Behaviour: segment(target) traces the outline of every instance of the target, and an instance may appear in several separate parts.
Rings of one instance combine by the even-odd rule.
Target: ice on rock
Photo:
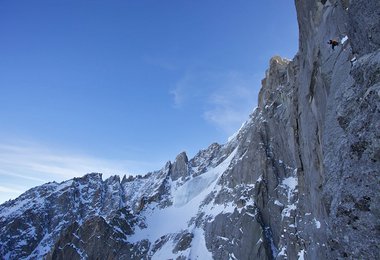
[[[360,0],[350,1],[325,1],[305,0],[296,2],[296,6],[300,37],[299,50],[291,62],[279,57],[272,58],[259,94],[258,106],[238,132],[225,145],[213,144],[188,161],[185,156],[172,165],[169,161],[163,169],[143,176],[103,181],[100,174],[92,174],[60,184],[50,183],[28,191],[15,200],[0,205],[0,259],[44,259],[52,249],[62,253],[60,259],[72,253],[86,259],[85,252],[94,253],[97,249],[85,247],[92,244],[79,242],[90,233],[96,238],[105,233],[111,235],[100,242],[102,252],[112,255],[119,248],[128,254],[114,258],[139,259],[252,259],[290,258],[299,259],[336,259],[345,256],[354,259],[377,259],[379,239],[376,229],[379,187],[375,185],[379,167],[378,152],[378,85],[380,62],[378,29],[380,21],[377,1]],[[72,234],[69,227],[99,225],[100,230]],[[325,40],[338,35],[343,36],[340,40],[341,47],[331,51]],[[360,220],[353,225],[347,225],[347,210]],[[180,251],[176,251],[183,234],[191,235]],[[331,251],[332,241],[338,241],[340,245]],[[215,245],[216,238],[220,244]]]
[[[169,207],[152,211],[147,210],[143,215],[147,228],[139,229],[137,233],[128,238],[130,242],[137,242],[146,239],[152,242],[156,241],[165,234],[173,234],[181,230],[185,230],[189,228],[190,220],[197,215],[200,206],[202,202],[211,191],[216,188],[216,183],[218,179],[226,170],[230,164],[236,153],[236,148],[225,160],[216,167],[211,169],[207,172],[188,181],[184,184],[182,186],[176,187],[175,182],[172,182],[172,191],[171,191],[174,203],[173,207]],[[218,210],[221,211],[226,207],[222,207]],[[151,206],[153,209],[154,205]]]
[[[319,229],[321,226],[320,220],[319,222],[315,217],[313,220],[313,221],[317,229]]]
[[[194,198],[202,193],[206,189],[212,187],[212,183],[216,181],[225,171],[229,165],[236,152],[236,149],[228,158],[215,168],[211,169],[207,172],[188,181],[183,185],[178,188],[173,194],[174,200],[174,204],[176,207],[180,207],[184,205]]]
[[[294,193],[297,192],[298,178],[296,177],[288,177],[283,180],[281,186],[285,188],[287,190],[288,194],[287,193],[288,199],[289,202]]]
[[[343,44],[348,40],[348,36],[346,34],[341,40],[341,44]]]
[[[305,251],[303,248],[298,254],[298,260],[305,260]]]

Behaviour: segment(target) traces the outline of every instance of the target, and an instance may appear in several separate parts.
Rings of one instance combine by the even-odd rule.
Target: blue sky
[[[128,0],[102,1],[96,0],[16,1],[0,0],[0,202],[16,197],[25,190],[48,181],[60,181],[94,171],[104,172],[104,177],[114,174],[128,174],[143,173],[161,168],[169,160],[173,160],[178,153],[185,150],[190,157],[213,142],[224,143],[242,124],[256,105],[259,88],[270,58],[275,55],[291,58],[295,55],[298,43],[298,33],[294,3],[290,0],[270,0],[262,1],[236,0],[232,1],[200,0]]]

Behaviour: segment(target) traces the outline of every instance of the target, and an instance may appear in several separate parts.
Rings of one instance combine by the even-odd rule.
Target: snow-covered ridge
[[[8,258],[27,256],[32,257],[42,257],[49,253],[52,249],[56,240],[65,229],[69,228],[72,223],[83,225],[91,220],[93,216],[101,216],[110,224],[121,209],[139,215],[140,224],[134,228],[135,235],[128,237],[128,243],[138,242],[147,238],[152,244],[162,236],[179,233],[189,227],[190,220],[198,214],[199,206],[212,189],[213,190],[220,175],[224,173],[236,153],[236,149],[225,158],[224,154],[208,162],[201,158],[201,155],[211,158],[216,156],[215,152],[220,151],[221,146],[214,144],[190,161],[188,167],[189,177],[174,181],[170,178],[172,165],[170,161],[162,170],[147,175],[120,179],[119,176],[113,176],[103,181],[100,173],[93,173],[60,183],[50,183],[31,189],[15,200],[7,202],[0,206],[0,223],[4,223],[1,227],[1,240],[3,244],[0,253]],[[13,231],[12,222],[18,222],[31,227],[23,230],[19,229]],[[49,223],[43,230],[36,228],[43,222]],[[115,231],[123,233],[122,228],[114,226]],[[153,223],[162,220],[162,224],[158,226]],[[12,245],[8,237],[12,233]],[[31,243],[37,236],[41,239]],[[126,216],[123,212],[120,216]],[[76,249],[79,255],[81,251]]]
[[[378,29],[380,25],[379,2],[363,0],[349,1],[323,1],[306,0],[295,2],[300,26],[300,49],[292,61],[274,57],[270,62],[259,96],[258,107],[237,134],[226,145],[212,144],[189,161],[185,153],[181,153],[173,163],[169,162],[161,170],[144,176],[121,179],[117,177],[102,180],[99,174],[92,174],[61,184],[48,184],[32,189],[13,201],[0,205],[0,257],[7,259],[179,259],[377,259],[379,252],[379,177],[379,95],[380,45]],[[344,35],[342,43],[333,49],[325,42]]]
[[[217,214],[223,211],[230,212],[230,210],[223,206],[220,208],[220,212],[209,212],[201,207],[204,201],[209,194],[218,189],[217,182],[220,177],[228,168],[238,149],[235,149],[222,163],[199,176],[192,177],[181,185],[178,185],[180,181],[170,181],[170,192],[173,203],[171,206],[164,208],[159,208],[157,203],[151,204],[142,212],[141,216],[144,220],[145,226],[142,228],[136,227],[135,234],[128,238],[128,241],[136,243],[143,240],[147,240],[153,243],[168,235],[174,235],[178,233],[186,231],[198,236],[200,231],[191,220],[201,213],[206,215]],[[172,252],[174,245],[168,244],[158,252],[153,254],[153,259],[164,259],[175,258],[181,256],[196,255],[202,259],[210,259],[211,253],[207,251],[205,244],[199,244],[202,240],[202,236],[200,236],[196,246],[188,250],[175,253]],[[193,243],[198,240],[193,239]]]

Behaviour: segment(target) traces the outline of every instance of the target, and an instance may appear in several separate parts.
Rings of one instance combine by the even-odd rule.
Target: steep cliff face
[[[35,258],[62,259],[90,259],[98,257],[102,259],[254,259],[376,259],[380,254],[380,12],[380,2],[376,0],[304,0],[296,2],[300,34],[299,51],[292,61],[276,57],[271,59],[259,96],[258,106],[240,130],[225,145],[213,144],[189,160],[184,152],[172,163],[168,162],[161,170],[144,176],[124,178],[112,177],[103,181],[100,174],[91,174],[59,184],[51,183],[32,189],[16,199],[0,206],[0,255],[7,259]],[[327,43],[328,39],[338,38],[340,44],[333,49]]]
[[[321,257],[320,251],[330,258],[376,258],[379,252],[379,173],[380,166],[378,157],[380,130],[379,125],[380,43],[379,39],[380,17],[380,1],[358,1],[310,1],[310,6],[301,1],[296,1],[300,31],[300,50],[295,60],[299,67],[295,83],[298,99],[300,147],[299,151],[302,170],[303,184],[299,186],[306,192],[301,202],[307,212],[311,212],[321,223],[321,232],[314,232],[305,227],[303,239],[311,238],[308,253],[311,257]],[[338,36],[342,43],[334,50],[325,47],[327,40]],[[327,249],[320,248],[322,243],[326,245]]]

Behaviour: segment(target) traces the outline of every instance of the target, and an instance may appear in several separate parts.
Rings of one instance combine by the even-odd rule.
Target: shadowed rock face
[[[369,1],[349,1],[351,2],[348,6],[349,24],[348,26],[349,34],[351,37],[351,43],[353,52],[362,55],[378,51],[380,44],[380,24],[379,17],[380,1],[371,0]]]
[[[379,0],[330,0],[324,1],[296,0],[300,37],[300,46],[297,55],[290,61],[277,56],[271,59],[259,96],[258,106],[237,134],[224,145],[212,144],[189,161],[185,153],[179,154],[173,164],[169,162],[161,170],[141,176],[120,179],[116,176],[103,181],[100,174],[90,174],[61,183],[50,183],[31,189],[15,200],[0,205],[0,255],[7,259],[31,258],[66,259],[272,259],[376,259],[380,254],[380,175],[380,43],[379,39],[380,17]],[[326,42],[335,37],[343,41],[333,51]]]
[[[109,259],[122,258],[126,259],[141,258],[146,254],[146,250],[138,250],[134,249],[134,245],[126,242],[125,235],[130,235],[132,232],[128,222],[132,220],[128,217],[121,220],[115,226],[114,219],[108,224],[103,217],[95,216],[80,225],[76,222],[69,226],[63,233],[55,244],[52,250],[47,257],[47,259]],[[116,226],[121,227],[119,233],[112,228]]]
[[[171,177],[172,180],[174,181],[180,178],[186,178],[188,175],[188,160],[187,156],[185,152],[182,152],[177,156],[175,161],[172,166]]]

